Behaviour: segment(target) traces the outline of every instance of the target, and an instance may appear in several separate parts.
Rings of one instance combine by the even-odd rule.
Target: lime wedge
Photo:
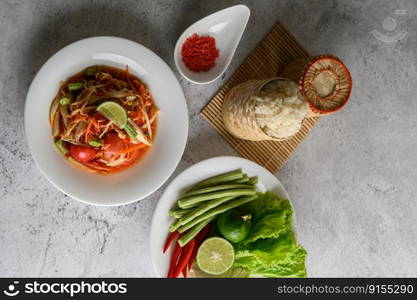
[[[128,120],[127,114],[125,110],[122,106],[115,102],[111,101],[106,101],[99,105],[96,110],[105,117],[112,122],[121,129],[124,129],[127,123],[127,118]]]
[[[232,244],[226,240],[222,238],[217,237],[213,237],[206,240],[202,243],[198,250],[197,257],[197,263],[199,268],[206,273],[212,275],[219,275],[225,272],[230,269],[234,262],[234,250]]]

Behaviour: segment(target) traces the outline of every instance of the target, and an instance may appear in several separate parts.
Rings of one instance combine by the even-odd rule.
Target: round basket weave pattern
[[[300,84],[300,88],[305,99],[308,102],[310,110],[307,115],[309,117],[320,116],[332,113],[342,108],[348,100],[350,95],[352,84],[351,76],[348,70],[340,59],[334,55],[327,54],[298,59],[293,61],[285,67],[281,73],[281,76],[288,78]],[[317,62],[323,61],[324,60],[336,62],[339,70],[337,76],[340,80],[336,87],[336,90],[331,97],[327,97],[320,99],[314,89],[310,88],[312,87],[310,80],[314,78],[309,69]],[[338,105],[333,109],[325,110],[315,107],[310,99],[317,98],[322,101],[330,101],[328,102]],[[336,98],[339,98],[336,103]],[[343,85],[339,84],[343,82]]]
[[[257,96],[265,85],[274,80],[282,80],[289,81],[285,78],[276,77],[276,78],[257,80],[250,80],[236,86],[229,91],[225,97],[222,108],[222,116],[224,124],[228,132],[238,138],[254,141],[270,140],[281,141],[291,138],[291,136],[286,138],[281,139],[272,137],[266,134],[258,124],[255,113],[256,101],[255,96]]]

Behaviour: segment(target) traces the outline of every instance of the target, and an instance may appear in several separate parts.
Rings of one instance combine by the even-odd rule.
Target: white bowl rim
[[[25,99],[24,120],[25,135],[31,155],[34,160],[35,164],[43,176],[57,189],[73,199],[85,204],[99,206],[118,206],[130,204],[141,200],[151,195],[165,183],[176,169],[182,157],[188,140],[189,122],[188,108],[182,88],[177,78],[172,70],[164,60],[151,50],[141,44],[131,40],[119,37],[111,36],[92,36],[68,44],[53,54],[40,68],[33,78],[29,88]],[[48,67],[54,59],[72,47],[94,40],[99,40],[101,39],[110,39],[116,42],[130,43],[130,44],[135,46],[146,52],[158,61],[170,74],[175,80],[175,84],[178,86],[182,96],[181,104],[185,110],[186,124],[185,131],[182,136],[182,145],[180,151],[180,153],[165,174],[163,179],[151,189],[138,197],[133,196],[123,201],[115,203],[101,203],[89,201],[76,196],[69,190],[64,187],[58,185],[53,179],[51,175],[47,173],[39,162],[37,157],[34,153],[33,147],[28,136],[28,113],[28,101],[34,88],[34,84],[36,80]]]

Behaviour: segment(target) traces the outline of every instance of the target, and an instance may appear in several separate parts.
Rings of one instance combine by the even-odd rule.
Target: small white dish
[[[76,42],[64,48],[51,57],[43,66],[34,78],[27,95],[25,109],[25,127],[27,139],[32,156],[43,175],[57,188],[74,199],[84,202],[97,205],[120,205],[130,203],[141,199],[151,194],[163,184],[175,169],[182,156],[186,143],[188,132],[188,113],[184,95],[180,85],[172,71],[165,62],[150,50],[139,44],[125,39],[113,37],[93,37]],[[60,81],[64,80],[88,66],[103,64],[124,69],[127,65],[130,71],[148,85],[156,103],[160,110],[157,133],[154,144],[144,158],[132,167],[115,174],[107,175],[92,174],[78,169],[69,164],[63,156],[55,148],[48,119],[50,105],[58,90]]]
[[[248,7],[244,5],[237,5],[219,11],[204,18],[193,24],[185,30],[177,41],[174,52],[174,58],[177,69],[187,80],[196,84],[207,84],[212,82],[219,78],[226,70],[230,63],[245,29],[250,15],[250,11]],[[194,72],[188,69],[182,60],[181,53],[182,46],[186,39],[195,33],[202,35],[209,35],[215,38],[216,42],[216,46],[219,50],[220,54],[219,58],[216,60],[216,64],[213,68],[206,72]]]
[[[257,186],[259,190],[263,192],[268,190],[275,193],[280,197],[291,201],[284,187],[276,177],[263,167],[249,160],[240,157],[222,156],[205,160],[193,165],[184,171],[171,182],[165,190],[156,207],[153,217],[151,229],[150,243],[151,257],[154,269],[158,277],[166,277],[169,265],[169,260],[171,256],[172,248],[164,254],[162,250],[168,234],[168,229],[174,219],[167,214],[174,205],[180,192],[198,182],[209,177],[237,169],[241,169],[249,176],[258,176],[259,182]],[[294,213],[292,227],[296,234],[296,228],[295,215]]]

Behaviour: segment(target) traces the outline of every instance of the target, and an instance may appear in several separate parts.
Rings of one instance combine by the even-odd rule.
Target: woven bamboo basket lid
[[[302,99],[302,95],[298,92],[297,85],[293,82],[286,78],[275,77],[277,78],[265,79],[249,80],[238,85],[231,89],[226,95],[222,107],[222,116],[225,127],[231,134],[238,138],[247,140],[256,141],[268,140],[279,141],[287,140],[296,134],[283,138],[277,138],[267,135],[260,126],[257,120],[255,111],[256,107],[256,98],[267,84],[273,81],[284,81],[291,85],[292,83],[296,91],[299,95],[299,98]]]
[[[296,82],[299,82],[301,91],[310,108],[309,117],[314,116],[318,116],[332,113],[337,111],[343,107],[348,101],[352,90],[352,79],[348,69],[338,57],[326,54],[307,58],[302,58],[295,60],[286,66],[282,71],[281,76],[286,77]]]

